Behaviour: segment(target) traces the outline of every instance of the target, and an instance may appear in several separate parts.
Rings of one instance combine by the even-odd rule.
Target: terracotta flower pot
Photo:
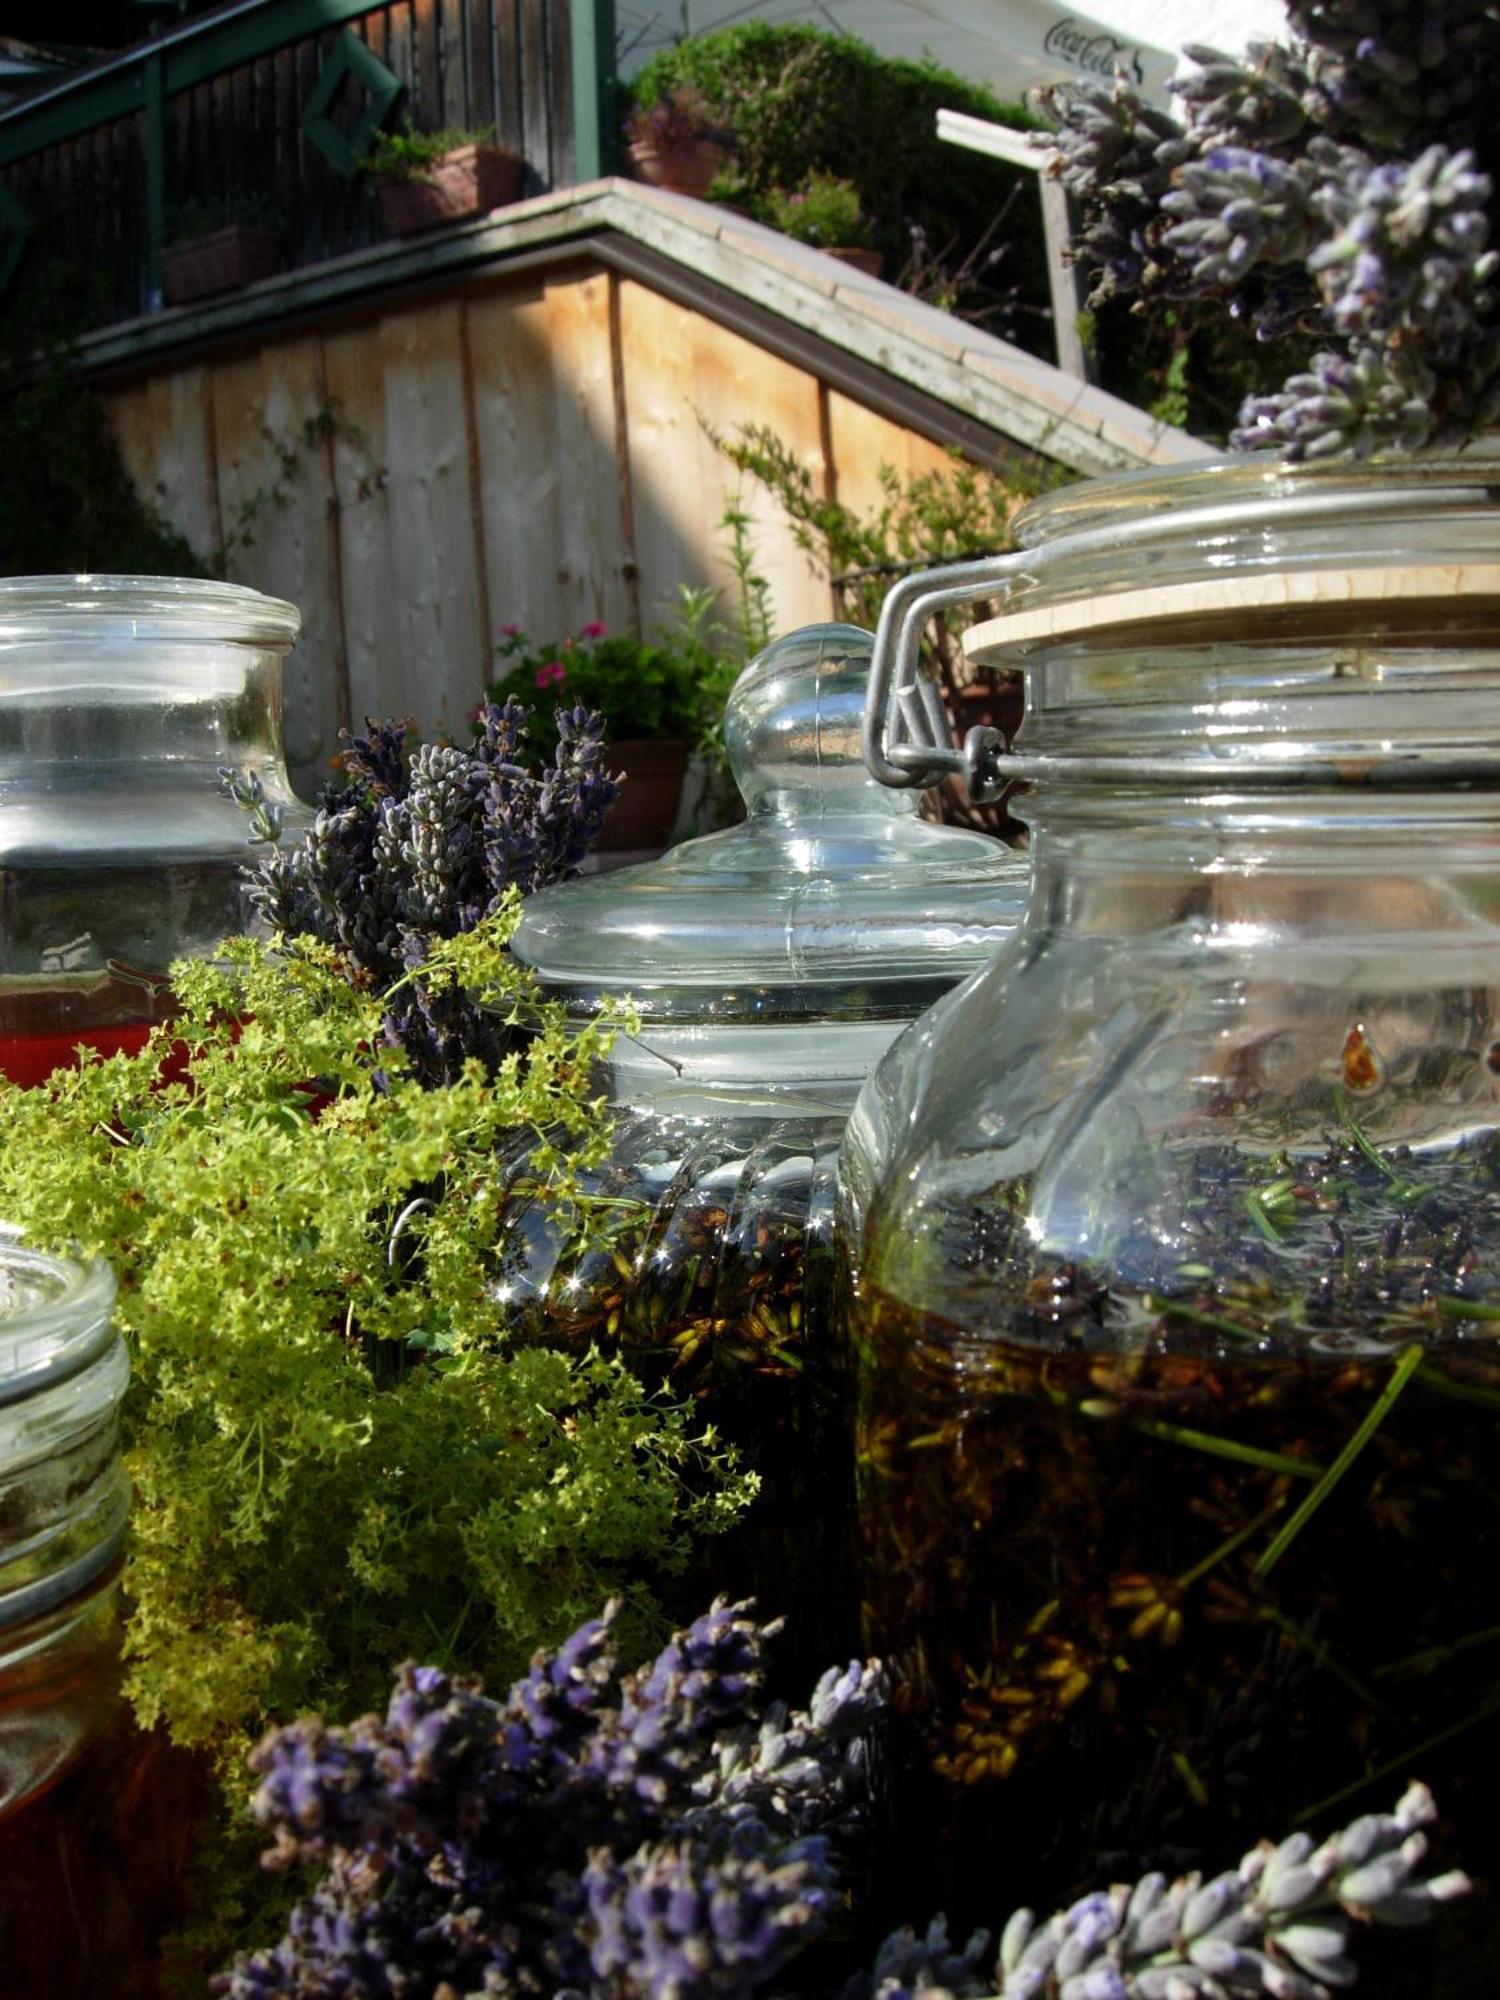
[[[602,851],[661,849],[668,843],[676,820],[688,758],[688,745],[681,739],[648,738],[607,742],[604,767],[623,778],[619,799],[606,818],[597,846]]]
[[[483,214],[516,200],[520,193],[524,164],[522,157],[506,147],[476,142],[457,148],[411,178],[381,183],[379,194],[383,223],[390,234],[404,235]]]
[[[201,237],[187,240],[164,249],[162,261],[163,286],[169,304],[182,304],[244,286],[272,274],[279,264],[280,244],[277,232],[265,226],[235,223]]]
[[[683,144],[661,145],[648,139],[632,139],[628,146],[630,164],[636,179],[665,190],[702,198],[729,157],[728,148],[713,139],[701,138]]]

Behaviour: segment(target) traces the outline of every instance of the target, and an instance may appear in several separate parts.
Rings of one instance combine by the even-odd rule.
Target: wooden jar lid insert
[[[1215,618],[1247,612],[1333,612],[1349,606],[1401,608],[1405,612],[1435,601],[1466,600],[1466,609],[1488,599],[1500,610],[1500,564],[1454,564],[1401,568],[1265,571],[1122,591],[1014,612],[976,625],[963,636],[966,654],[979,664],[998,663],[1014,647],[1036,645],[1124,627]]]

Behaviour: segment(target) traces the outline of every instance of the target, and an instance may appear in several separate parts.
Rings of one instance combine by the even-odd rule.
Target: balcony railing
[[[174,218],[189,203],[199,215],[270,220],[280,233],[286,265],[293,268],[359,249],[380,235],[371,189],[356,171],[356,157],[381,124],[408,123],[420,131],[488,127],[526,159],[526,194],[593,179],[612,167],[614,0],[249,0],[166,32],[0,115],[0,283],[16,306],[26,291],[14,283],[53,259],[93,281],[88,317],[96,325],[154,310],[162,305],[162,253]]]

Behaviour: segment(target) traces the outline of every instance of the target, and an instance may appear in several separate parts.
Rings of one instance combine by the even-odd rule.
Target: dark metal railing
[[[371,188],[355,169],[356,155],[380,124],[405,123],[423,131],[490,127],[527,162],[523,194],[593,179],[612,167],[613,0],[248,0],[245,4],[181,25],[0,114],[0,289],[54,259],[94,280],[88,317],[97,324],[150,311],[162,304],[162,255],[175,217],[184,212],[270,222],[280,235],[285,263],[293,268],[360,248],[380,234]]]

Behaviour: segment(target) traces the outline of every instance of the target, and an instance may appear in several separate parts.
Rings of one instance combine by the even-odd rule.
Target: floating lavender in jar
[[[1500,1868],[1487,1773],[1500,1755],[1500,532],[1493,452],[1355,467],[1231,464],[1082,485],[1021,517],[1022,552],[990,567],[1008,611],[971,637],[979,658],[1025,667],[1029,701],[1016,755],[990,771],[1033,778],[1034,892],[1023,926],[994,962],[898,1042],[860,1097],[845,1146],[842,1245],[855,1298],[866,1640],[898,1669],[893,1805],[912,1850],[975,1906],[999,1878],[1018,1896],[1060,1896],[1125,1866],[1192,1867],[1262,1817],[1320,1832],[1406,1777],[1430,1781],[1480,1874]],[[1494,1896],[1476,1897],[1435,1964],[1400,1940],[1383,1957],[1384,1994],[1489,1992],[1500,1953]],[[877,744],[910,765],[896,708],[880,712]]]

